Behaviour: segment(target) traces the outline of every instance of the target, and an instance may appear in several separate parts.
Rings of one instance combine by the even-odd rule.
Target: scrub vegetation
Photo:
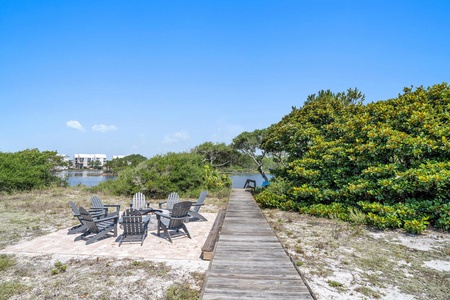
[[[441,231],[429,230],[421,235],[408,234],[400,230],[378,230],[362,225],[356,225],[333,218],[324,218],[273,209],[264,209],[263,212],[286,250],[309,286],[318,299],[337,299],[348,300],[371,299],[401,300],[412,299],[428,299],[447,300],[450,287],[450,262],[448,254],[450,250],[450,233]]]
[[[334,94],[330,90],[309,96],[303,107],[295,108],[278,123],[268,127],[260,147],[268,152],[278,153],[283,167],[273,171],[275,178],[270,186],[256,196],[258,202],[264,207],[300,212],[322,217],[336,217],[344,221],[364,223],[380,229],[401,228],[410,233],[421,233],[430,225],[443,230],[450,230],[450,130],[450,87],[445,83],[426,88],[405,88],[404,93],[393,99],[364,104],[364,96],[359,91],[350,89],[346,92]]]
[[[0,152],[0,192],[7,193],[11,193],[36,189],[47,188],[51,186],[62,186],[67,185],[67,182],[54,175],[53,172],[57,167],[64,165],[62,158],[54,151],[44,151],[42,152],[37,149],[28,149],[19,152],[11,153]]]

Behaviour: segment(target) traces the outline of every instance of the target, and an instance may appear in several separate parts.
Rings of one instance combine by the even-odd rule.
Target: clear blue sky
[[[301,1],[262,0],[156,1],[34,1],[0,0],[0,152],[14,152],[30,148],[54,150],[72,157],[74,153],[105,153],[109,159],[113,155],[141,154],[147,157],[172,151],[186,151],[206,141],[230,143],[234,137],[244,131],[266,128],[290,112],[292,106],[300,107],[308,95],[325,88],[337,92],[356,87],[366,95],[366,102],[394,98],[407,86],[427,86],[450,81],[450,1]]]

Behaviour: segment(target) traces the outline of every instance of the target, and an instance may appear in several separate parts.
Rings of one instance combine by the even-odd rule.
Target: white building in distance
[[[86,168],[91,167],[94,162],[95,164],[95,160],[100,162],[100,166],[103,166],[107,161],[107,159],[106,154],[74,154],[73,166],[76,168]]]

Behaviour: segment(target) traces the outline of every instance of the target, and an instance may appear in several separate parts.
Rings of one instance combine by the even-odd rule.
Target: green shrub
[[[276,171],[277,179],[282,178],[291,185],[283,194],[261,192],[260,203],[270,207],[297,210],[321,216],[329,216],[344,219],[351,217],[349,211],[329,211],[331,203],[340,203],[344,206],[358,208],[366,215],[365,222],[380,228],[406,228],[417,231],[424,227],[423,218],[427,217],[430,225],[449,230],[450,226],[449,204],[450,176],[450,132],[448,128],[448,108],[450,104],[450,87],[446,82],[431,87],[407,88],[396,98],[364,104],[362,94],[355,90],[335,94],[330,91],[321,91],[316,95],[309,96],[303,107],[295,108],[279,122],[268,128],[261,144],[262,150],[281,156],[284,168]]]
[[[220,175],[217,171],[206,166],[202,158],[199,154],[191,153],[168,153],[164,155],[158,155],[151,158],[140,163],[134,168],[127,168],[120,172],[115,180],[107,181],[101,183],[92,189],[94,192],[99,190],[117,195],[131,195],[137,192],[141,192],[150,197],[155,198],[164,198],[170,193],[175,191],[184,195],[194,195],[198,196],[200,190],[209,188],[214,189],[219,189],[228,186],[231,182],[228,177]]]
[[[330,287],[338,288],[342,288],[343,286],[343,284],[339,282],[330,280],[327,281],[327,282]]]
[[[225,174],[220,174],[217,170],[210,167],[210,166],[206,165],[205,167],[204,165],[204,178],[203,188],[209,191],[216,191],[225,188],[229,189],[231,187],[232,183],[230,178]]]
[[[348,221],[358,225],[361,225],[366,223],[366,214],[365,214],[357,208],[352,207],[348,207]]]
[[[0,257],[0,271],[3,271],[15,265],[16,261],[12,258],[5,254],[1,254]]]
[[[436,227],[448,230],[450,229],[450,203],[446,204],[444,204],[436,208],[435,211],[436,219],[437,219],[435,223]]]
[[[8,281],[0,283],[0,299],[9,299],[15,295],[18,295],[22,294],[28,290],[28,287],[25,285],[15,281]]]
[[[55,268],[56,269],[52,269],[51,274],[54,275],[61,273],[62,273],[66,272],[67,268],[67,265],[64,265],[59,261],[54,264]]]
[[[49,187],[53,185],[57,185],[61,186],[67,185],[67,181],[65,181],[53,174],[55,168],[64,164],[61,157],[57,155],[57,152],[51,151],[45,151],[41,152],[36,149],[29,149],[13,153],[8,153],[0,152],[0,192],[12,193],[18,191],[28,191],[34,189],[40,189]]]
[[[416,234],[420,234],[424,231],[426,230],[427,226],[430,223],[426,220],[428,220],[428,217],[426,217],[419,220],[415,219],[411,220],[406,220],[403,227],[407,232]]]
[[[367,223],[379,229],[398,228],[400,228],[402,223],[401,220],[399,220],[397,216],[393,215],[388,215],[382,216],[369,212],[367,215]]]
[[[274,194],[268,191],[263,191],[255,196],[255,200],[264,208],[280,208],[282,207],[284,202],[285,202],[285,197]]]
[[[198,291],[195,290],[190,287],[189,284],[185,283],[183,284],[174,284],[169,287],[166,292],[164,299],[169,300],[193,300],[198,299]]]

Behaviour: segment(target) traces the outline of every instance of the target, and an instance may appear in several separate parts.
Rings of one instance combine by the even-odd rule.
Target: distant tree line
[[[241,171],[254,172],[255,168],[254,162],[248,154],[233,146],[222,143],[206,142],[195,147],[188,152],[176,153],[169,153],[148,158],[136,153],[109,161],[105,164],[104,169],[117,175],[117,180],[104,182],[95,188],[109,193],[129,195],[138,191],[146,193],[149,197],[162,197],[173,191],[194,195],[202,189],[214,190],[218,191],[231,188],[231,179],[224,173]],[[10,193],[48,187],[54,185],[67,185],[67,181],[57,176],[58,167],[65,165],[61,157],[55,152],[32,149],[13,153],[0,153],[0,191]],[[263,169],[258,165],[258,170]]]

